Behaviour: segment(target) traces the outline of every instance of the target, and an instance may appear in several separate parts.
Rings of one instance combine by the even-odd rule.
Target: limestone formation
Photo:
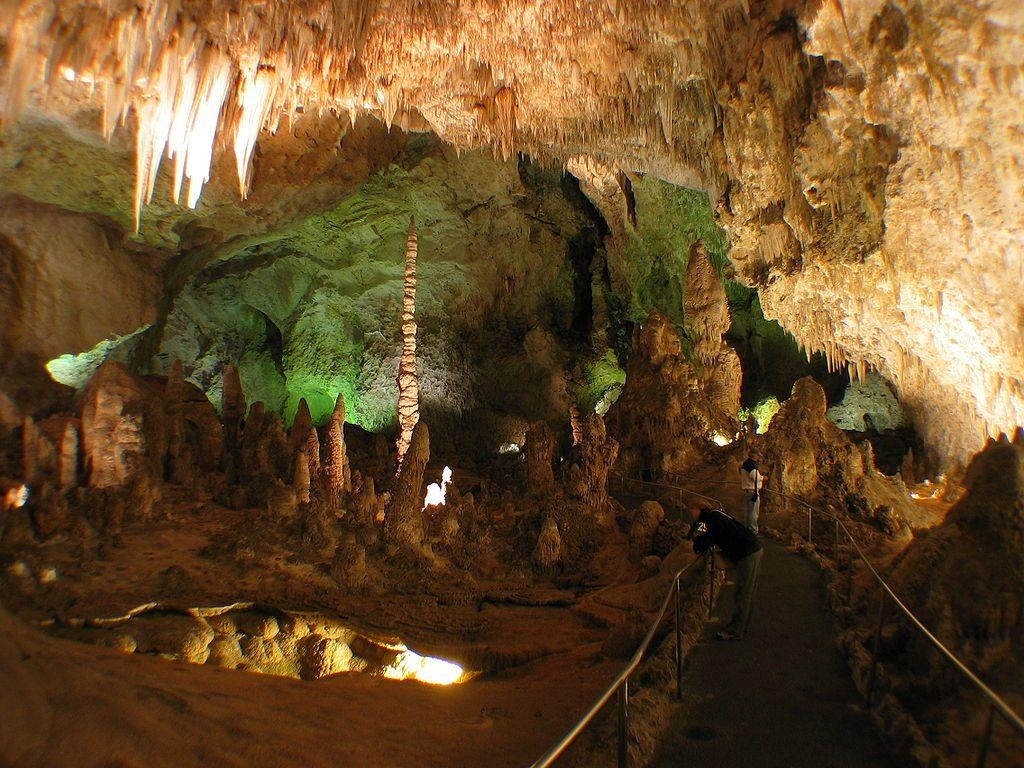
[[[333,577],[340,585],[352,589],[361,589],[368,585],[368,574],[365,548],[361,546],[353,532],[348,532],[342,536],[332,560],[331,571]]]
[[[344,436],[344,427],[346,416],[346,408],[343,394],[339,393],[326,430],[322,471],[325,488],[332,499],[339,500],[351,490],[351,476]]]
[[[895,563],[891,581],[918,616],[960,658],[981,674],[1012,658],[1024,624],[1019,589],[1024,580],[1024,438],[1013,442],[1004,439],[993,441],[970,463],[964,479],[967,493],[950,510],[942,524],[919,540],[915,539]],[[941,689],[958,678],[955,672],[936,660],[929,684]],[[931,657],[938,653],[916,633],[911,641],[919,652]]]
[[[316,680],[329,675],[335,674],[349,670],[353,655],[350,647],[346,644],[334,639],[313,635],[306,639],[303,645],[303,653],[301,661],[301,672],[303,679]]]
[[[83,391],[81,416],[84,456],[90,488],[112,488],[126,486],[137,474],[146,473],[162,479],[168,439],[164,410],[158,396],[145,382],[133,377],[121,363],[108,361],[97,370]]]
[[[713,364],[722,344],[722,337],[728,329],[731,321],[727,298],[723,283],[710,260],[704,242],[698,241],[691,248],[687,262],[685,282],[685,315],[687,332],[691,340],[694,353],[706,365]]]
[[[905,520],[912,516],[912,507],[904,492],[894,481],[881,475],[847,436],[826,418],[826,402],[823,388],[812,379],[804,377],[795,383],[791,397],[781,406],[763,440],[762,470],[767,476],[766,484],[767,494],[761,511],[797,510],[785,496],[818,500],[839,514],[852,516],[890,535],[904,537],[910,534]],[[782,495],[772,495],[771,490],[781,491]]]
[[[530,493],[549,493],[554,487],[554,454],[556,446],[555,439],[549,427],[544,422],[534,422],[527,430],[525,443],[523,447],[523,463],[526,479],[526,486]]]
[[[37,424],[31,417],[25,417],[22,426],[22,459],[24,480],[32,487],[48,479],[62,490],[75,486],[78,481],[80,444],[79,430],[80,420],[63,416],[52,416]]]
[[[570,454],[565,479],[566,492],[570,498],[580,501],[595,515],[603,516],[608,498],[607,482],[609,474],[618,457],[619,443],[606,434],[604,419],[597,413],[589,415],[582,423],[582,441],[575,446]]]
[[[320,446],[319,436],[315,427],[310,427],[305,442],[305,452],[308,464],[308,470],[311,484],[315,484],[320,482],[321,475]]]
[[[229,450],[233,448],[239,444],[242,423],[246,416],[246,402],[239,375],[238,369],[235,365],[229,364],[224,367],[223,374],[221,405],[221,418],[223,422],[225,431],[225,437]]]
[[[209,647],[215,636],[214,632],[204,620],[196,617],[173,614],[149,616],[137,619],[126,625],[126,629],[137,639],[137,653],[157,653],[197,664],[205,663],[209,655]]]
[[[168,443],[167,476],[171,481],[185,485],[190,485],[221,469],[225,447],[224,429],[212,405],[201,389],[183,378],[181,364],[175,361],[164,388],[164,399],[168,423]]]
[[[424,484],[423,477],[430,453],[428,428],[425,422],[419,422],[412,431],[412,438],[401,471],[396,479],[392,496],[385,510],[383,531],[385,542],[389,545],[405,552],[417,555],[422,552],[424,540],[424,524],[422,511],[424,495]]]
[[[608,412],[608,428],[621,444],[621,465],[626,471],[684,472],[703,461],[711,445],[711,435],[716,430],[731,431],[736,421],[735,413],[722,410],[723,400],[730,408],[738,405],[738,377],[729,376],[729,385],[715,381],[716,375],[702,376],[693,363],[684,357],[679,335],[661,312],[652,311],[636,335],[636,350],[627,367],[626,383],[618,399]],[[710,389],[730,385],[737,388],[726,396],[711,398]]]
[[[309,431],[312,427],[312,419],[308,404],[305,398],[300,398],[289,433],[289,439],[293,451],[298,450],[306,446],[308,438]]]
[[[376,493],[374,479],[357,471],[353,473],[353,493],[350,500],[350,507],[353,518],[361,528],[375,528],[384,521],[380,502]]]
[[[243,656],[238,639],[232,636],[219,635],[212,640],[208,648],[209,652],[205,663],[231,669],[241,666]]]
[[[300,451],[296,456],[295,463],[295,471],[293,483],[293,489],[299,502],[305,504],[310,502],[310,481],[309,462],[304,451]]]
[[[637,563],[652,552],[655,535],[660,525],[665,519],[665,512],[661,505],[654,501],[644,501],[634,515],[628,531],[630,559]]]
[[[553,518],[547,516],[543,523],[540,535],[531,557],[534,566],[541,574],[550,574],[558,565],[561,559],[562,551],[562,543],[557,524]]]
[[[256,483],[256,487],[275,479],[291,481],[292,460],[288,438],[285,432],[282,419],[275,413],[267,411],[263,403],[255,403],[251,408],[241,435],[240,456],[242,477],[247,481]]]
[[[400,470],[412,438],[412,432],[419,420],[419,381],[416,356],[417,328],[415,308],[416,294],[416,261],[418,249],[418,242],[414,219],[410,219],[405,259],[405,268],[401,326],[403,343],[397,379],[399,395],[398,408],[398,416],[400,431],[397,444],[398,466]]]
[[[687,263],[685,290],[685,312],[684,319],[693,354],[702,363],[702,369],[698,371],[699,380],[709,404],[708,411],[712,426],[729,437],[739,429],[736,417],[739,412],[742,371],[738,355],[723,339],[732,322],[723,279],[716,270],[702,241],[698,241],[691,247]]]
[[[298,507],[299,541],[302,547],[315,552],[322,552],[334,546],[337,536],[335,524],[336,514],[324,500],[316,500],[308,504],[304,504]]]

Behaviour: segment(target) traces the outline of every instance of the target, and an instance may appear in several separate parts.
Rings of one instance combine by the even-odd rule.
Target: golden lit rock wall
[[[801,244],[798,269],[774,268],[761,293],[763,308],[811,349],[826,350],[835,360],[869,364],[894,382],[936,460],[963,459],[980,448],[987,434],[1009,433],[1024,420],[1024,194],[1024,5],[997,1],[984,11],[961,2],[909,3],[902,8],[878,0],[863,2],[827,3],[805,15],[808,53],[824,57],[828,69],[823,89],[816,95],[816,115],[796,147],[794,171],[815,216],[835,216],[835,223],[813,226],[809,243],[796,218],[790,228]],[[896,149],[886,170],[884,150],[890,144]],[[843,252],[844,241],[859,246]]]

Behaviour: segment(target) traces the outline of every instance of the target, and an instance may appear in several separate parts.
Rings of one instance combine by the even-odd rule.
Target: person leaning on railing
[[[756,588],[763,548],[757,536],[751,531],[722,510],[689,506],[685,512],[692,522],[687,538],[691,540],[695,552],[702,555],[716,546],[722,556],[736,571],[735,609],[730,623],[715,636],[721,640],[740,640],[744,635],[748,627],[754,595]]]

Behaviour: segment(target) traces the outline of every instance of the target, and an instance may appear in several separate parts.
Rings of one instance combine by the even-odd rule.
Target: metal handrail
[[[938,650],[980,691],[990,704],[990,711],[984,739],[979,752],[978,767],[984,768],[992,732],[992,713],[998,711],[1020,734],[1024,736],[1024,719],[1001,697],[981,680],[919,620],[895,593],[870,562],[843,521],[835,514],[815,507],[802,499],[777,490],[770,490],[769,493],[785,498],[805,507],[808,512],[808,541],[813,543],[812,514],[816,513],[835,522],[836,528],[836,556],[838,560],[838,530],[842,530],[853,549],[880,585],[882,592],[869,687],[866,698],[869,707],[872,699],[878,661],[878,649],[884,613],[884,598],[886,593],[896,605]],[[705,498],[711,498],[684,487],[632,478],[620,473],[613,473],[628,481],[665,487],[674,487],[678,490]],[[708,480],[707,483],[715,485],[739,485],[738,481]]]
[[[696,558],[673,575],[673,585],[666,595],[658,614],[640,645],[628,663],[577,723],[546,753],[532,764],[531,768],[545,768],[554,762],[589,724],[614,694],[619,693],[619,765],[623,768],[626,764],[626,738],[628,730],[628,688],[629,678],[639,665],[664,617],[671,599],[675,596],[677,699],[682,697],[682,658],[680,612],[679,605],[680,581],[682,576],[704,562],[704,558]],[[713,559],[709,558],[712,590],[715,576]]]

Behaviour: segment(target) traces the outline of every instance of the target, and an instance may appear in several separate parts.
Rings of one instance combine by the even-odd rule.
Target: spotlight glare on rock
[[[399,680],[414,679],[420,682],[436,685],[450,685],[461,681],[464,676],[464,671],[460,666],[442,659],[431,657],[423,657],[409,650],[404,645],[399,647],[400,653],[392,665],[384,668],[384,677]]]
[[[714,432],[711,436],[712,442],[719,446],[725,446],[729,445],[734,441],[730,437],[721,432]]]
[[[446,489],[452,478],[452,471],[450,467],[445,466],[442,475],[442,480],[441,484],[435,483],[428,484],[423,506],[423,510],[430,506],[441,506],[445,505],[446,499]]]
[[[30,490],[28,486],[23,484],[9,488],[4,495],[4,500],[3,509],[15,509],[23,507],[28,502]]]

